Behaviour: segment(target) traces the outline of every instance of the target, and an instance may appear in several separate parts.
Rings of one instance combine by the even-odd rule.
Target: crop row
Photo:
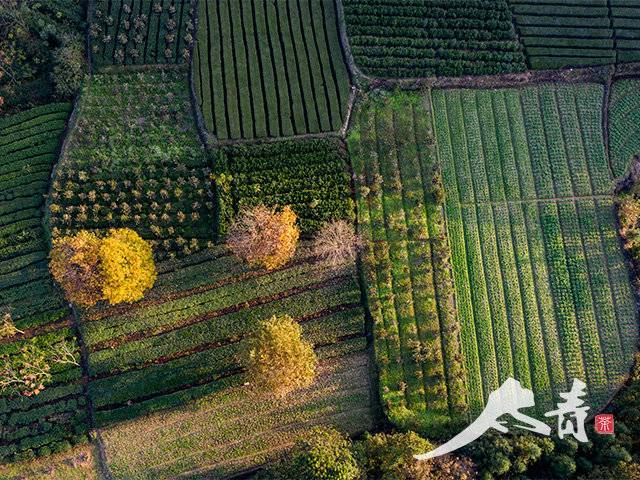
[[[51,170],[56,158],[61,139],[71,108],[71,104],[57,103],[31,109],[16,115],[0,119],[0,243],[0,317],[9,314],[16,328],[22,330],[63,322],[69,312],[60,294],[54,286],[47,268],[47,249],[41,215],[41,209]],[[45,455],[68,448],[70,444],[86,441],[86,414],[81,386],[78,382],[81,372],[76,365],[53,365],[51,369],[52,381],[40,394],[28,397],[20,395],[0,397],[0,462],[28,459],[36,455]],[[28,341],[48,351],[52,345],[64,339],[74,345],[75,334],[67,327],[36,336]],[[27,342],[18,333],[16,339],[0,344],[0,355],[16,355]]]
[[[243,208],[261,204],[277,206],[291,205],[296,214],[303,234],[309,234],[315,231],[325,222],[335,219],[354,218],[347,167],[348,157],[344,146],[340,141],[331,139],[302,141],[287,141],[255,146],[228,147],[222,152],[216,164],[219,211],[226,212],[226,218],[220,218],[220,231],[224,232],[231,216]]]
[[[506,1],[492,2],[461,2],[450,4],[442,2],[424,1],[408,4],[399,4],[393,0],[350,0],[343,2],[347,31],[356,63],[364,73],[384,77],[411,77],[441,75],[487,74],[522,71],[526,68],[524,56],[519,46],[511,20],[511,12]]]
[[[462,420],[466,407],[466,395],[452,283],[442,205],[438,203],[434,185],[439,174],[431,137],[430,112],[418,95],[395,94],[386,100],[367,99],[357,114],[356,128],[349,140],[354,166],[359,217],[358,222],[360,232],[367,241],[364,257],[365,278],[367,282],[367,298],[374,320],[376,358],[379,365],[382,401],[391,420],[399,425],[439,434],[454,420]]]
[[[333,3],[320,0],[285,0],[274,2],[221,0],[217,2],[199,2],[198,23],[198,39],[195,50],[195,88],[207,129],[220,139],[261,138],[334,131],[339,130],[345,117],[350,83],[338,38],[337,21]]]
[[[620,8],[612,1],[610,6],[604,1],[596,3],[585,1],[565,5],[559,2],[510,1],[516,27],[522,39],[530,66],[535,69],[553,69],[571,66],[581,66],[604,65],[637,61],[640,57],[640,38],[637,33],[637,27],[640,11],[636,8]]]
[[[620,248],[606,245],[605,232],[615,233],[610,204],[595,200],[571,200],[573,196],[587,197],[609,192],[611,179],[606,166],[600,118],[601,87],[593,85],[549,87],[544,85],[517,90],[474,91],[470,90],[433,91],[438,148],[443,167],[447,199],[447,215],[458,306],[470,388],[470,404],[474,412],[480,410],[487,395],[510,375],[533,388],[545,406],[552,406],[549,391],[561,392],[573,377],[585,380],[594,405],[603,403],[628,367],[627,344],[638,336],[627,326],[626,313],[634,301],[628,280],[616,274],[625,267]],[[558,201],[551,197],[568,197]]]
[[[609,134],[609,153],[611,157],[613,172],[616,178],[622,177],[627,173],[634,158],[640,155],[640,136],[638,132],[638,112],[640,108],[640,83],[636,80],[622,80],[614,83],[612,87],[609,108],[609,120],[608,124]]]
[[[96,65],[101,66],[127,64],[163,64],[184,63],[190,61],[190,48],[195,36],[194,9],[195,2],[191,0],[98,0],[89,30],[91,39],[91,49]]]
[[[78,118],[54,181],[49,209],[53,236],[57,237],[82,229],[98,230],[124,226],[132,228],[151,241],[158,255],[188,253],[207,247],[213,237],[213,196],[206,152],[199,142],[190,109],[188,85],[185,71],[155,69],[142,72],[126,72],[94,75],[90,83],[84,87],[79,104]]]

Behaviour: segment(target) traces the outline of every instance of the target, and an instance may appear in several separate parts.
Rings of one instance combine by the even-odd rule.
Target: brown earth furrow
[[[308,259],[292,261],[281,269],[271,271],[263,270],[257,270],[246,272],[242,274],[225,278],[213,283],[175,292],[167,292],[164,294],[159,293],[151,298],[144,299],[134,304],[125,304],[86,313],[83,317],[83,321],[95,321],[114,316],[132,316],[138,309],[151,307],[217,289],[230,284],[237,283],[253,278],[257,278],[271,274],[280,271],[288,270],[308,262]]]
[[[241,336],[229,337],[213,342],[209,342],[184,350],[161,356],[153,360],[139,364],[132,368],[112,370],[91,376],[89,380],[91,381],[114,376],[131,371],[137,371],[155,365],[160,365],[175,360],[208,350],[219,348],[233,344],[238,343],[244,339],[246,335]],[[359,302],[353,302],[332,307],[297,318],[294,320],[301,323],[320,318],[351,309],[360,307]],[[340,338],[340,340],[345,340],[362,336],[358,334],[352,337],[353,333]],[[332,344],[332,343],[315,345],[317,348]],[[145,336],[142,338],[149,338]]]

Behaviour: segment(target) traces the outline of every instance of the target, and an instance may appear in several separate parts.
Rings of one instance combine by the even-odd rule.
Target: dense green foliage
[[[98,0],[90,26],[91,50],[93,60],[96,66],[143,64],[167,64],[188,63],[195,33],[194,14],[195,0]]]
[[[138,435],[144,435],[146,420],[142,418],[132,427],[113,425],[105,434],[109,456],[127,478],[164,478],[173,476],[194,463],[220,463],[218,469],[237,469],[287,446],[287,439],[297,435],[302,425],[295,426],[296,422],[339,424],[351,432],[370,428],[370,390],[367,367],[364,317],[354,265],[340,274],[325,268],[311,257],[307,247],[301,245],[297,258],[287,267],[267,273],[263,270],[252,270],[220,249],[195,254],[182,260],[159,264],[159,275],[155,286],[142,301],[127,307],[100,307],[83,312],[82,331],[89,353],[89,394],[92,398],[97,424],[104,426],[170,407],[179,407],[196,398],[202,410],[182,426],[163,427],[165,440],[156,445],[142,437],[134,452],[131,448],[131,429]],[[311,387],[295,393],[283,402],[241,386],[248,380],[241,365],[243,352],[251,334],[266,317],[287,314],[302,325],[304,339],[312,343],[320,361],[317,380]],[[198,447],[181,445],[179,431],[183,428],[191,429]],[[241,465],[224,464],[236,457]],[[236,444],[241,438],[245,441],[231,450],[229,444]],[[186,405],[182,411],[185,416],[193,407]],[[151,455],[157,448],[163,449],[163,454]],[[165,425],[166,413],[157,419]],[[197,452],[197,458],[185,454]],[[139,464],[145,458],[153,462]],[[218,429],[219,421],[227,426]]]
[[[336,430],[324,428],[317,428],[309,431],[307,435],[298,442],[289,468],[287,472],[290,477],[302,480],[357,480],[360,475],[360,469],[356,462],[350,449],[351,442]]]
[[[425,431],[432,435],[444,435],[451,419],[464,419],[467,408],[464,369],[456,316],[448,240],[445,225],[439,169],[437,163],[428,100],[419,95],[397,93],[380,99],[370,98],[360,106],[355,127],[348,140],[355,174],[359,232],[365,243],[363,268],[367,287],[367,299],[374,322],[375,350],[379,367],[382,402],[391,420],[399,426]]]
[[[85,0],[60,0],[36,1],[4,0],[0,4],[0,115],[5,112],[11,113],[52,101],[69,99],[75,94],[85,70],[83,35],[86,4]],[[66,70],[66,76],[58,75],[61,68]]]
[[[616,81],[612,86],[609,107],[609,151],[614,175],[619,178],[626,175],[634,159],[640,155],[640,81],[631,79]]]
[[[510,0],[517,31],[523,43],[530,66],[534,69],[551,69],[572,66],[589,66],[640,61],[640,39],[637,28],[640,17],[640,0],[580,0],[569,2],[555,2],[532,0]]]
[[[604,404],[628,371],[639,338],[635,317],[635,301],[624,258],[615,233],[615,214],[610,193],[613,185],[603,145],[601,110],[603,86],[592,84],[563,84],[500,90],[438,90],[433,92],[438,149],[443,166],[448,228],[451,244],[457,303],[466,362],[470,404],[475,415],[480,411],[489,392],[496,389],[507,377],[514,377],[536,393],[536,407],[541,413],[554,406],[552,395],[568,389],[573,378],[583,379],[588,386],[588,403],[595,410]]]
[[[199,25],[195,53],[195,86],[206,128],[219,139],[260,138],[340,130],[346,113],[350,82],[338,37],[334,2],[319,0],[265,2],[258,0],[241,1],[225,0],[214,2],[199,1]]]
[[[206,246],[213,237],[213,198],[207,156],[197,136],[190,103],[186,73],[180,69],[152,69],[142,72],[125,72],[94,75],[90,83],[83,88],[78,111],[78,118],[54,178],[49,211],[53,237],[68,235],[82,229],[90,230],[125,227],[131,228],[151,242],[157,254],[190,253]]]
[[[525,59],[513,28],[510,12],[506,0],[491,1],[473,0],[415,0],[408,2],[393,0],[344,0],[345,20],[352,53],[358,66],[365,74],[382,77],[411,77],[477,75],[522,71],[526,69]]]
[[[224,234],[232,216],[242,208],[262,204],[269,206],[281,206],[290,205],[297,215],[302,234],[309,234],[315,231],[326,221],[336,219],[350,219],[354,218],[353,205],[350,195],[349,175],[347,169],[348,155],[343,143],[336,139],[320,139],[322,140],[282,141],[251,146],[235,146],[226,148],[215,166],[219,200],[218,211],[223,212],[219,221],[219,231]]]
[[[75,345],[75,337],[65,318],[69,313],[61,295],[56,290],[48,273],[46,236],[42,226],[41,210],[52,166],[55,161],[61,138],[71,106],[66,103],[41,106],[0,120],[0,313],[4,319],[7,313],[18,331],[12,329],[9,336],[0,339],[0,355],[18,359],[22,348],[29,344],[46,352],[64,339]],[[48,373],[52,384],[45,386],[44,392],[28,397],[20,395],[0,396],[0,462],[29,458],[68,448],[70,442],[84,441],[86,426],[82,385],[77,382],[81,373],[77,366],[53,365]],[[38,328],[43,328],[52,332],[38,334]],[[35,335],[29,342],[25,338]]]

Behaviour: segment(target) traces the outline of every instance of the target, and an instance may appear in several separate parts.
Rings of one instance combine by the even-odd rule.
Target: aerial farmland
[[[638,302],[640,283],[640,0],[19,0],[0,1],[0,480],[87,480],[252,479],[259,480],[640,479],[640,384]]]

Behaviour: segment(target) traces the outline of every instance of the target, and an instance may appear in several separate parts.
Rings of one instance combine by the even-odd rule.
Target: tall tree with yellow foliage
[[[74,235],[55,239],[50,257],[50,269],[54,278],[63,289],[68,300],[84,307],[91,306],[103,299],[112,304],[123,302],[132,302],[142,298],[145,291],[153,286],[156,278],[156,273],[152,250],[149,244],[130,228],[110,229],[106,237],[100,238],[93,232],[81,231]]]

